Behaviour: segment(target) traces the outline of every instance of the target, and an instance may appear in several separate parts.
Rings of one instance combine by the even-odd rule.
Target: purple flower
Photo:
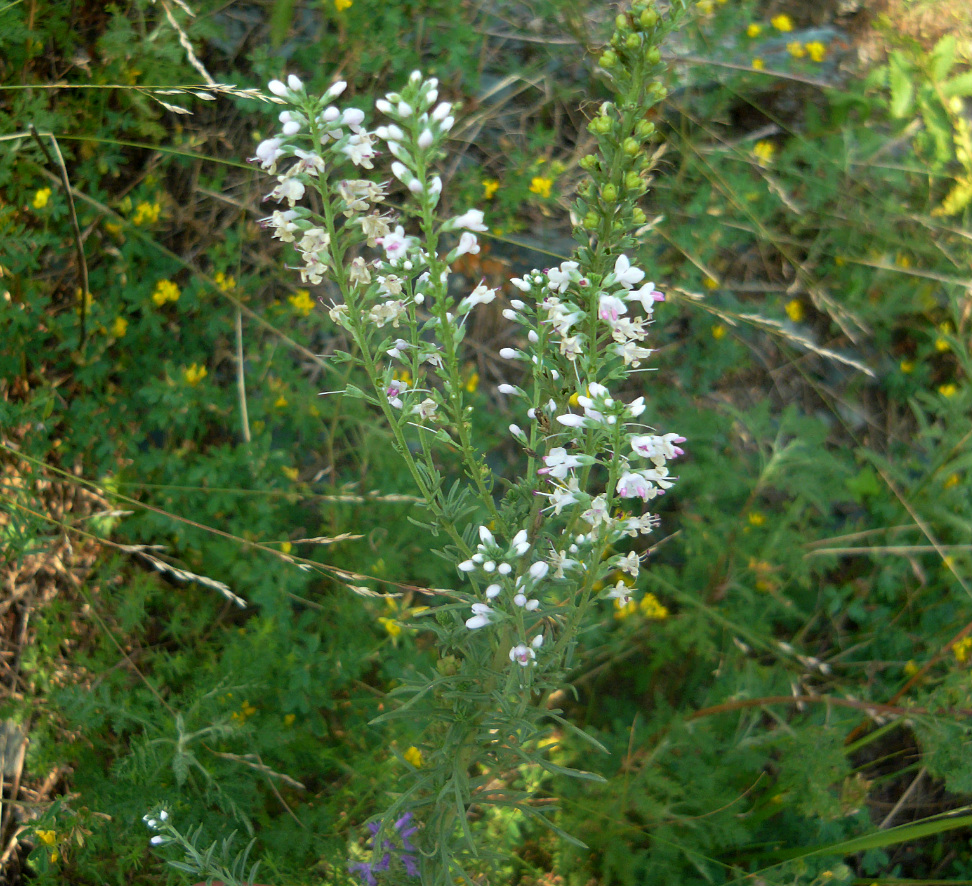
[[[359,874],[366,886],[378,886],[377,874],[387,871],[394,865],[400,865],[409,877],[420,878],[420,873],[415,854],[416,849],[409,839],[419,828],[411,823],[414,816],[409,811],[395,822],[393,836],[396,840],[386,838],[381,841],[381,857],[376,859],[375,854],[380,848],[374,845],[381,828],[381,822],[369,822],[368,827],[372,838],[369,842],[372,853],[372,860],[368,862],[352,862],[349,866],[349,872]]]

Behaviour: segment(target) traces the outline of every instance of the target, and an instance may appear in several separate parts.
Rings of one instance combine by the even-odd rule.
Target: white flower
[[[475,603],[471,606],[474,615],[465,622],[467,629],[474,630],[480,628],[490,623],[491,616],[495,614],[493,610],[485,604]]]
[[[489,585],[485,590],[485,596],[489,599],[493,599],[500,594],[502,589],[501,585],[495,583]]]
[[[466,210],[466,212],[449,220],[442,228],[445,230],[465,229],[471,231],[485,232],[489,229],[483,224],[484,214],[481,210]]]
[[[554,486],[554,491],[550,493],[544,493],[551,503],[550,507],[553,508],[555,515],[559,515],[565,507],[575,503],[579,500],[580,491],[577,479],[573,476],[569,478],[567,486]]]
[[[581,515],[592,527],[596,527],[609,519],[605,495],[601,494],[592,500],[590,508]]]
[[[369,169],[374,168],[370,160],[376,155],[370,136],[366,133],[357,133],[350,136],[347,142],[341,149],[354,164]]]
[[[646,348],[639,346],[632,341],[628,341],[623,344],[619,344],[615,346],[615,352],[623,358],[625,366],[629,365],[636,368],[640,365],[642,360],[647,358],[653,353],[652,349]]]
[[[287,96],[288,90],[287,86],[282,81],[274,79],[268,83],[268,88],[270,92],[279,97],[284,98]]]
[[[413,406],[411,412],[418,415],[424,422],[434,418],[437,408],[436,402],[430,398],[426,398],[419,404]]]
[[[288,78],[287,82],[290,89],[295,92],[299,92],[303,90],[303,83],[296,75],[290,74]]]
[[[606,595],[608,599],[614,599],[618,601],[620,606],[623,607],[631,600],[630,589],[623,581],[618,581],[614,588]]]
[[[549,567],[547,563],[543,561],[537,561],[531,565],[528,571],[530,576],[536,581],[545,577],[549,571]]]
[[[431,130],[426,127],[420,134],[416,144],[421,148],[426,149],[431,146],[434,140],[434,136]]]
[[[631,552],[618,561],[616,565],[618,569],[636,578],[639,572],[640,566],[640,557],[636,552]]]
[[[557,416],[556,420],[560,423],[568,427],[579,428],[587,424],[587,420],[584,416],[580,416],[569,413]]]
[[[474,307],[479,304],[487,304],[493,301],[496,296],[496,290],[488,288],[481,282],[470,294],[461,301],[457,307],[457,313],[462,314],[466,314]]]
[[[341,123],[348,126],[354,132],[358,131],[365,118],[364,111],[353,107],[349,107],[342,112],[341,119]]]
[[[626,297],[626,301],[639,301],[648,315],[651,316],[656,302],[664,301],[665,297],[663,293],[655,290],[653,282],[648,282],[639,289],[631,292]]]
[[[566,261],[561,264],[559,268],[551,268],[548,272],[548,287],[551,291],[560,292],[564,292],[567,288],[579,266],[577,262],[570,261]]]
[[[303,172],[311,175],[316,176],[325,171],[325,164],[323,158],[319,155],[313,152],[308,152],[298,149],[294,149],[294,154],[301,161],[290,172]]]
[[[602,294],[599,299],[599,309],[598,314],[601,319],[607,321],[617,321],[619,316],[627,312],[627,307],[624,301],[618,297],[606,294]]]
[[[524,644],[519,644],[511,648],[509,655],[511,660],[519,664],[520,666],[525,667],[535,663],[536,654],[534,649]]]
[[[304,196],[305,186],[299,179],[285,176],[281,176],[277,178],[279,183],[267,198],[279,201],[286,199],[291,207]]]
[[[278,137],[265,140],[260,143],[256,148],[255,157],[251,160],[259,160],[263,169],[273,172],[277,159],[285,153],[281,148],[284,140]]]
[[[369,311],[369,318],[379,329],[390,323],[394,328],[398,328],[401,316],[405,313],[406,309],[404,302],[394,299],[373,306]]]
[[[459,243],[454,252],[454,256],[458,257],[465,254],[476,254],[480,252],[480,248],[477,239],[474,234],[467,231],[462,233]]]
[[[545,467],[539,469],[537,474],[548,474],[555,479],[565,479],[569,471],[584,464],[579,457],[568,454],[564,447],[556,447],[543,457]]]
[[[645,275],[644,271],[632,266],[628,258],[624,255],[621,255],[617,258],[614,270],[614,276],[617,282],[628,289],[641,281]]]

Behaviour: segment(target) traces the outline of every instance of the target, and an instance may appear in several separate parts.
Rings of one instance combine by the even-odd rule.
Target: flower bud
[[[622,148],[625,154],[632,157],[637,156],[641,151],[641,146],[637,139],[629,137],[622,142]]]
[[[618,62],[618,55],[612,50],[608,49],[600,55],[599,62],[600,66],[606,69],[614,67]]]
[[[635,207],[632,211],[632,221],[636,224],[640,225],[644,224],[647,220],[646,216],[643,210],[639,207]]]
[[[614,185],[609,183],[604,186],[601,191],[601,197],[604,202],[612,204],[617,200],[618,194],[617,189]]]
[[[641,43],[641,37],[633,33],[629,33],[624,42],[625,47],[630,50],[634,50],[640,47]]]
[[[638,20],[641,27],[645,29],[649,29],[653,28],[657,25],[659,18],[658,14],[652,9],[644,9],[641,13]]]
[[[646,53],[646,61],[651,65],[656,65],[660,63],[661,59],[661,55],[660,50],[656,47],[651,47]]]
[[[626,174],[624,183],[627,190],[636,191],[642,189],[644,183],[638,173],[632,171]]]
[[[655,126],[653,122],[646,120],[640,120],[636,126],[635,131],[636,136],[642,139],[650,138],[655,133]]]
[[[580,167],[587,171],[591,171],[596,168],[598,160],[597,155],[589,154],[583,157],[579,162]]]
[[[617,29],[623,31],[630,30],[630,23],[627,15],[620,14],[616,16],[615,23]]]

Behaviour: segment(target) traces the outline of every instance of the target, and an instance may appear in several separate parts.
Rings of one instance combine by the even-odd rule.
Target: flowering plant
[[[427,615],[440,649],[436,674],[398,690],[404,702],[383,718],[421,715],[428,724],[413,779],[372,830],[372,860],[352,863],[352,872],[372,886],[390,870],[437,884],[468,878],[467,861],[484,856],[469,825],[469,807],[495,804],[542,816],[524,794],[506,788],[501,773],[524,762],[582,777],[594,776],[556,766],[541,752],[541,740],[555,724],[570,728],[549,699],[564,683],[581,630],[606,604],[624,606],[633,598],[649,535],[659,522],[646,507],[674,484],[668,463],[682,454],[683,437],[648,426],[646,397],[630,393],[652,352],[645,344],[656,304],[664,298],[631,256],[648,227],[638,202],[648,188],[651,163],[645,149],[655,130],[645,111],[664,97],[658,46],[687,4],[676,1],[663,17],[649,0],[638,0],[618,18],[614,35],[599,61],[616,94],[588,125],[598,148],[580,162],[588,174],[573,209],[578,247],[573,258],[510,280],[516,294],[501,311],[518,332],[516,345],[499,351],[510,366],[510,380],[497,387],[520,417],[508,430],[525,455],[525,472],[514,481],[494,474],[475,444],[467,395],[461,376],[463,345],[471,313],[505,296],[482,283],[463,293],[449,284],[453,262],[480,249],[478,236],[488,231],[477,208],[440,218],[443,182],[439,171],[456,110],[440,98],[437,81],[414,72],[403,87],[373,104],[382,121],[373,128],[364,109],[336,104],[346,85],[337,81],[321,96],[310,95],[297,75],[269,82],[270,99],[281,105],[279,132],[258,145],[253,160],[276,179],[267,199],[278,205],[264,221],[274,237],[294,247],[302,284],[328,287],[330,317],[353,345],[335,357],[363,370],[367,387],[348,386],[343,394],[365,400],[381,412],[427,510],[427,529],[457,566],[457,588]],[[443,448],[459,454],[464,480],[448,486],[436,456]],[[392,211],[391,181],[401,184],[405,201]]]

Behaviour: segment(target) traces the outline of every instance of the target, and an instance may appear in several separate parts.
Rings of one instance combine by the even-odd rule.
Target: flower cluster
[[[394,823],[392,836],[397,837],[395,841],[384,837],[381,841],[380,853],[375,843],[381,830],[381,825],[378,821],[367,824],[372,836],[371,842],[372,860],[368,862],[354,862],[349,865],[349,872],[359,874],[367,886],[377,886],[378,880],[376,875],[395,869],[401,869],[409,877],[420,878],[416,850],[409,838],[418,830],[412,823],[412,813],[407,813]]]

